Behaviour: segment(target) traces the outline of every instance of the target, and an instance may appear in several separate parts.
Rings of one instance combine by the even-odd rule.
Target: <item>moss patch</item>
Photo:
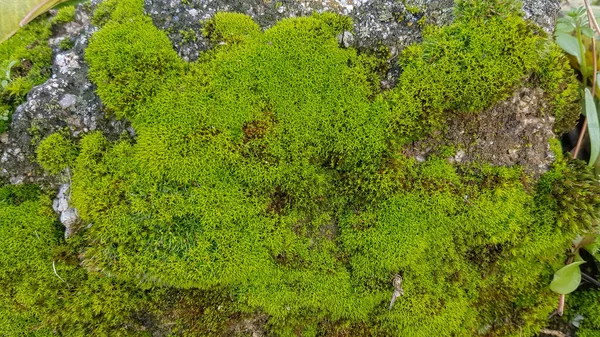
[[[397,88],[383,93],[375,85],[381,60],[338,45],[336,34],[351,27],[348,19],[330,14],[284,20],[262,33],[247,16],[229,13],[217,14],[204,31],[216,45],[195,63],[184,63],[174,52],[167,37],[143,15],[141,0],[107,1],[96,18],[104,27],[92,37],[86,56],[99,96],[114,115],[131,120],[137,139],[110,142],[99,132],[88,133],[78,144],[79,153],[71,164],[71,145],[57,134],[44,141],[38,150],[39,160],[55,173],[72,164],[72,200],[83,221],[93,225],[77,237],[81,245],[55,245],[65,261],[79,253],[88,272],[64,262],[58,273],[78,281],[60,305],[80,316],[63,315],[49,309],[32,317],[44,326],[68,334],[144,335],[150,322],[178,319],[172,331],[183,335],[231,333],[235,317],[265,317],[270,334],[284,336],[351,335],[462,336],[480,334],[493,336],[532,335],[540,329],[557,301],[547,287],[554,269],[560,265],[571,235],[586,228],[556,201],[574,194],[589,180],[584,171],[560,158],[553,169],[537,183],[519,167],[493,167],[483,162],[455,167],[444,158],[457,150],[445,147],[422,163],[403,155],[400,146],[442,128],[447,116],[469,115],[476,118],[478,112],[509,96],[524,80],[555,78],[571,81],[571,77],[548,75],[566,64],[549,60],[534,47],[548,40],[535,27],[523,21],[514,3],[467,1],[459,3],[456,22],[444,28],[429,28],[422,44],[408,48],[402,56],[403,71]],[[402,274],[404,293],[389,310],[395,274]],[[23,228],[28,210],[0,228]],[[170,291],[177,292],[179,301],[162,306]],[[575,182],[568,192],[559,188],[569,179]],[[39,261],[57,258],[45,252]],[[588,200],[575,206],[587,210]],[[16,212],[10,204],[5,212]],[[88,307],[99,308],[95,315]]]
[[[7,80],[7,86],[0,86],[0,133],[5,132],[8,128],[12,114],[18,105],[23,102],[27,93],[36,85],[42,84],[50,74],[51,56],[52,52],[47,42],[51,34],[51,24],[46,15],[42,16],[18,31],[16,34],[0,45],[0,68],[2,72],[0,80]],[[12,61],[16,63],[10,69],[10,78],[6,78],[6,73]]]

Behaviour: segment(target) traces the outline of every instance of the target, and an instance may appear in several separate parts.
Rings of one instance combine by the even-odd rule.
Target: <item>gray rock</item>
[[[41,140],[51,134],[60,130],[68,130],[72,137],[79,137],[88,131],[101,130],[110,138],[115,139],[123,132],[127,132],[128,123],[124,121],[117,121],[112,118],[107,118],[102,104],[95,93],[95,87],[87,77],[88,68],[84,60],[84,52],[90,35],[97,29],[90,24],[90,13],[86,12],[83,6],[79,6],[76,12],[76,20],[61,27],[49,41],[53,51],[52,77],[45,83],[32,89],[27,96],[27,101],[15,110],[8,133],[3,135],[0,144],[0,159],[2,163],[0,171],[0,178],[11,183],[38,183],[48,187],[57,188],[60,183],[59,178],[46,176],[35,162],[35,149]],[[64,37],[74,41],[74,47],[67,51],[60,51],[59,44]]]
[[[228,11],[244,13],[252,17],[263,29],[267,29],[283,18],[310,15],[314,12],[332,11],[352,17],[354,24],[353,38],[347,40],[345,35],[340,38],[340,44],[345,47],[353,46],[360,49],[371,49],[386,45],[392,54],[390,71],[382,83],[382,87],[388,89],[394,86],[400,71],[396,63],[396,57],[406,46],[421,41],[423,24],[445,25],[453,21],[454,0],[290,0],[275,1],[271,0],[189,0],[184,2],[180,0],[145,0],[145,10],[157,27],[166,31],[176,50],[182,58],[188,61],[196,61],[200,52],[208,50],[211,46],[209,42],[201,33],[203,24],[218,11]],[[559,0],[523,0],[524,17],[538,24],[550,34],[560,9]]]
[[[344,32],[338,35],[337,38],[339,43],[341,47],[346,48],[348,48],[354,44],[354,35],[350,32],[348,31],[344,31]]]
[[[548,34],[552,34],[554,31],[555,20],[559,15],[561,11],[560,0],[523,0],[523,6],[524,16],[525,18],[534,22],[543,28]]]
[[[56,197],[53,202],[53,210],[59,215],[60,221],[65,227],[65,238],[69,237],[76,232],[78,226],[80,222],[80,218],[76,209],[69,206],[70,196],[70,184],[63,184],[59,189]]]

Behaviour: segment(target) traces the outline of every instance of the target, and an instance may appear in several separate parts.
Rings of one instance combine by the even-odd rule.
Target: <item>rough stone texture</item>
[[[64,184],[60,186],[57,195],[53,202],[53,209],[59,216],[61,222],[65,227],[65,238],[69,237],[76,232],[77,226],[80,222],[78,213],[76,209],[69,206],[70,196],[70,184]]]
[[[145,9],[157,27],[166,30],[175,48],[183,59],[192,61],[197,59],[199,53],[210,48],[210,44],[201,33],[203,23],[219,11],[230,11],[248,14],[264,29],[274,25],[278,20],[289,17],[306,16],[314,12],[331,11],[351,16],[356,24],[354,28],[356,37],[352,39],[352,45],[361,48],[373,48],[382,44],[390,47],[393,54],[405,46],[420,40],[422,27],[417,23],[423,16],[429,24],[445,24],[451,21],[453,0],[409,0],[405,1],[383,0],[285,0],[281,1],[267,0],[193,0],[189,1],[173,0],[145,0]]]
[[[466,113],[461,116],[449,118],[447,122],[448,128],[444,134],[435,135],[414,143],[408,147],[405,154],[419,159],[424,160],[442,145],[451,145],[457,149],[455,157],[448,159],[456,163],[486,162],[496,166],[506,166],[521,165],[526,172],[538,176],[547,171],[555,156],[549,148],[549,141],[554,135],[552,129],[554,118],[543,113],[545,109],[544,95],[542,89],[533,89],[524,87],[516,91],[513,96],[476,115]]]
[[[406,46],[421,41],[423,24],[445,25],[452,21],[454,0],[285,0],[278,1],[271,0],[145,0],[145,9],[157,27],[166,31],[176,50],[182,58],[188,61],[196,61],[200,52],[210,49],[210,42],[201,34],[203,24],[219,11],[230,11],[249,14],[264,30],[283,18],[309,15],[314,12],[332,11],[352,17],[354,24],[354,36],[350,37],[348,32],[339,39],[342,46],[347,47],[351,46],[361,49],[373,49],[383,45],[390,49],[390,71],[382,82],[382,87],[388,89],[394,86],[400,72],[396,62],[398,55]],[[553,32],[554,21],[560,11],[559,0],[523,0],[524,16],[540,25],[549,33]]]
[[[88,131],[101,130],[114,140],[128,127],[125,122],[107,119],[102,105],[95,92],[95,87],[87,77],[88,68],[83,59],[85,47],[91,34],[96,30],[90,23],[90,16],[81,5],[76,12],[76,20],[60,27],[49,42],[53,50],[52,77],[45,83],[32,89],[27,96],[27,101],[16,109],[8,132],[0,137],[0,177],[13,184],[24,183],[37,183],[56,188],[60,183],[60,179],[46,176],[34,161],[36,145],[43,139],[56,131],[67,129],[75,139]],[[75,46],[70,50],[60,52],[59,45],[61,40],[67,38],[72,39]]]
[[[561,11],[560,0],[525,0],[523,3],[524,18],[531,20],[543,28],[547,33],[552,34],[554,30],[555,20],[559,15]]]

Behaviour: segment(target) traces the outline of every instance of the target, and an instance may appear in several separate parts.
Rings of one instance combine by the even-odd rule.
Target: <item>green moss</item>
[[[559,46],[553,43],[549,43],[548,45],[539,49],[546,54],[541,65],[541,70],[538,74],[541,85],[544,90],[550,104],[549,112],[553,114],[556,119],[554,125],[554,132],[560,135],[574,129],[580,116],[580,111],[581,91],[573,70],[564,54]]]
[[[7,185],[0,188],[0,202],[5,203],[11,205],[18,205],[24,202],[29,201],[37,201],[40,195],[39,187],[35,185]]]
[[[263,32],[246,15],[219,13],[207,24],[204,32],[216,46],[194,63],[185,63],[177,56],[164,32],[159,31],[142,12],[142,0],[107,1],[97,18],[104,27],[91,38],[86,58],[100,98],[115,116],[129,118],[137,137],[111,142],[97,131],[82,137],[76,159],[72,158],[73,145],[56,133],[42,142],[37,154],[42,165],[55,172],[72,167],[72,201],[84,223],[93,224],[76,237],[80,245],[55,243],[52,257],[46,252],[34,261],[58,261],[58,273],[72,285],[67,293],[57,290],[53,272],[37,287],[53,295],[30,313],[32,323],[66,335],[143,335],[159,325],[160,317],[175,324],[171,332],[183,335],[227,335],[234,319],[264,314],[270,334],[279,336],[341,334],[356,336],[468,336],[476,333],[494,336],[535,335],[557,302],[547,286],[556,267],[562,264],[571,235],[589,227],[600,194],[589,173],[573,162],[558,158],[556,165],[536,183],[518,167],[495,167],[482,163],[454,167],[447,159],[456,150],[445,146],[424,162],[403,156],[398,146],[444,127],[444,120],[460,112],[475,114],[512,94],[524,81],[546,87],[549,97],[555,97],[547,81],[560,72],[561,63],[549,60],[534,47],[547,40],[538,29],[524,22],[513,2],[464,1],[458,4],[457,21],[443,28],[427,28],[423,43],[407,48],[401,59],[402,72],[397,88],[383,93],[379,87],[386,49],[365,55],[339,46],[335,35],[350,28],[350,20],[329,13],[283,20]],[[1,223],[5,228],[28,229],[34,203],[18,200],[0,212],[24,212]],[[404,293],[389,310],[394,274],[402,274]],[[563,204],[582,190],[589,191],[569,209]],[[16,307],[34,298],[6,296]],[[10,287],[21,287],[21,281],[12,274],[7,278]],[[16,250],[15,259],[27,260],[27,250]],[[557,114],[561,105],[556,102],[548,112]],[[572,215],[583,210],[581,218]]]
[[[210,39],[214,43],[236,43],[245,40],[248,36],[257,34],[260,30],[259,26],[251,18],[246,15],[238,13],[219,12],[211,20],[207,21],[203,28],[203,35]]]
[[[60,24],[64,24],[73,21],[75,18],[75,10],[76,10],[75,6],[66,6],[59,9],[56,15],[52,18],[51,22],[55,25]]]
[[[0,311],[2,315],[0,321],[0,332],[4,335],[24,335],[33,330],[32,327],[39,324],[44,313],[44,309],[37,305],[47,297],[56,296],[48,285],[59,285],[61,281],[53,275],[51,257],[57,238],[57,230],[53,225],[54,219],[39,215],[39,204],[35,201],[26,201],[18,206],[12,206],[0,201],[0,267]],[[49,331],[38,335],[50,335]]]
[[[117,117],[130,117],[138,107],[151,98],[157,89],[166,78],[172,77],[176,78],[181,75],[183,68],[183,62],[173,50],[168,39],[164,33],[157,31],[149,18],[145,17],[137,17],[125,23],[112,22],[108,23],[108,27],[93,35],[90,45],[86,50],[86,59],[90,65],[89,78],[100,85],[97,92],[102,99],[106,107],[115,113]]]
[[[195,42],[197,39],[196,33],[193,29],[189,29],[187,30],[180,30],[179,32],[183,39],[184,43]]]
[[[39,145],[36,151],[37,157],[37,162],[47,171],[52,174],[58,174],[68,167],[70,167],[74,161],[77,154],[76,148],[72,142],[64,137],[61,133],[54,133],[43,140]]]
[[[12,107],[6,104],[0,103],[0,134],[5,132],[7,131],[10,124],[10,122],[12,114]]]
[[[549,62],[538,52],[538,46],[546,41],[545,37],[538,34],[536,29],[521,19],[519,9],[510,2],[495,5],[491,2],[464,2],[458,6],[457,18],[452,25],[445,27],[426,27],[423,36],[423,43],[405,48],[400,61],[403,72],[399,80],[397,88],[390,94],[397,132],[404,135],[419,136],[433,129],[443,129],[447,115],[457,111],[474,113],[512,95],[513,91],[531,76],[540,72],[541,64]],[[565,80],[547,79],[556,82],[549,86],[565,86]],[[557,114],[561,114],[564,106],[560,106]]]
[[[583,320],[580,322],[580,326],[577,332],[577,336],[586,337],[598,337],[600,330],[600,316],[597,314],[600,313],[600,291],[596,289],[588,289],[586,290],[579,290],[567,296],[567,304],[570,311],[575,315],[575,313],[583,316]]]
[[[42,16],[18,31],[16,34],[0,45],[0,69],[2,69],[2,74],[0,80],[7,80],[8,85],[6,87],[0,86],[0,133],[5,132],[8,128],[11,116],[17,106],[23,102],[27,93],[36,85],[42,84],[46,80],[50,74],[51,56],[52,52],[48,45],[48,40],[51,35],[50,24],[47,16]],[[11,62],[17,62],[10,68],[10,78],[4,78],[6,70]]]
[[[65,38],[60,41],[59,48],[64,51],[67,50],[72,49],[73,47],[73,41],[69,38]]]

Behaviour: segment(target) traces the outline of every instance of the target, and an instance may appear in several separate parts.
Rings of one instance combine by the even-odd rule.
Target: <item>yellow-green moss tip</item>
[[[72,141],[68,140],[60,133],[54,133],[41,141],[36,151],[37,161],[46,171],[52,174],[58,174],[68,167],[72,165],[77,154],[77,151]]]
[[[73,21],[75,18],[75,10],[76,10],[75,6],[66,6],[59,9],[55,17],[52,18],[51,22],[56,25],[57,24],[64,24]]]
[[[241,42],[249,36],[254,35],[260,32],[259,26],[248,16],[243,14],[237,13],[219,12],[204,25],[202,33],[214,43],[234,43]]]

